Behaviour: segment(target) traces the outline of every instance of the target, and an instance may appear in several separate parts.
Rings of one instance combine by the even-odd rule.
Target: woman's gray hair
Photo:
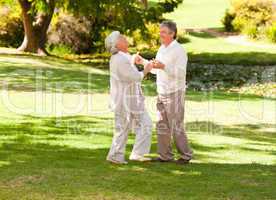
[[[110,54],[115,54],[119,51],[116,47],[116,45],[118,41],[118,40],[121,36],[121,35],[119,31],[114,31],[106,37],[105,42],[105,46],[108,52],[112,53]]]
[[[178,38],[177,37],[177,26],[175,22],[168,20],[167,21],[163,21],[160,25],[160,27],[164,27],[163,26],[168,28],[170,31],[174,33],[174,39]]]

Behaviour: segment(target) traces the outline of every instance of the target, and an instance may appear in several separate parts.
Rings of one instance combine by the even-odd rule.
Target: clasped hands
[[[145,66],[144,70],[150,71],[152,68],[157,69],[164,69],[165,65],[161,62],[155,59],[151,59],[153,60],[149,61],[147,65]],[[142,64],[144,63],[144,59],[143,57],[139,55],[139,51],[137,54],[136,52],[135,59],[135,64],[143,65]]]

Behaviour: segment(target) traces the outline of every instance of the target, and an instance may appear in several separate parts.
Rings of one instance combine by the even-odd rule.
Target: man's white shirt
[[[160,47],[155,58],[165,65],[165,69],[152,69],[151,72],[152,73],[157,75],[157,81],[156,79],[157,87],[157,92],[160,94],[168,94],[181,90],[185,90],[186,88],[186,70],[188,58],[185,50],[175,39],[174,41],[170,43],[167,47],[163,45]]]

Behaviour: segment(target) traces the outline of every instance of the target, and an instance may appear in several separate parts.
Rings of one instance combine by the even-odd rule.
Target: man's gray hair
[[[168,20],[167,21],[163,21],[160,25],[161,27],[164,26],[168,28],[171,32],[174,32],[174,39],[178,38],[177,37],[177,26],[175,22]]]

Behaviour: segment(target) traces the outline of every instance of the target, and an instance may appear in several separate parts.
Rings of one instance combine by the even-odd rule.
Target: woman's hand
[[[144,75],[145,75],[151,71],[153,67],[153,62],[149,62],[144,68]]]
[[[135,64],[140,65],[142,65],[144,61],[143,57],[139,55],[139,53],[138,51],[135,55],[135,60],[134,58]]]

